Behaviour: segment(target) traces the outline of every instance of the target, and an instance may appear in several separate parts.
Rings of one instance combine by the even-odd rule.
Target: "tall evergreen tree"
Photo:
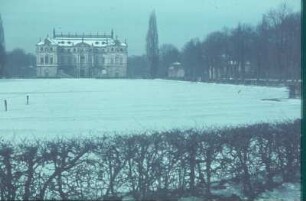
[[[0,77],[4,76],[4,67],[6,55],[5,51],[4,34],[4,30],[3,28],[1,14],[0,16]]]
[[[157,76],[159,60],[158,38],[157,28],[155,11],[153,11],[150,16],[149,23],[149,28],[147,33],[146,42],[146,51],[148,62],[148,66],[149,64],[151,78],[156,78]]]

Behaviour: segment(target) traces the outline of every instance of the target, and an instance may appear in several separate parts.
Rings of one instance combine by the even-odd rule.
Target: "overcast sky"
[[[224,27],[234,28],[239,22],[255,25],[259,22],[263,14],[285,2],[293,11],[297,11],[301,9],[301,2],[298,0],[0,0],[0,12],[2,17],[5,34],[6,49],[11,50],[18,47],[24,49],[28,52],[34,53],[35,45],[40,39],[52,34],[53,26],[58,32],[69,33],[109,33],[113,27],[116,36],[123,40],[127,38],[129,55],[139,55],[144,53],[145,47],[145,36],[147,31],[150,12],[155,9],[157,18],[157,22],[159,37],[159,44],[167,43],[171,43],[180,48],[189,40],[196,37],[203,39],[209,33],[220,30]]]

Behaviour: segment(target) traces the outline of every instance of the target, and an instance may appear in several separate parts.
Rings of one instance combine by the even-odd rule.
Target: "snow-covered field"
[[[45,138],[53,136],[98,135],[105,132],[112,132],[127,133],[135,131],[165,130],[175,128],[202,128],[206,126],[223,126],[243,124],[250,124],[258,122],[269,122],[289,120],[301,117],[301,101],[297,99],[287,99],[289,93],[285,87],[281,88],[201,83],[163,80],[114,80],[92,79],[16,79],[8,80],[2,79],[0,83],[0,136],[11,139],[29,137]],[[8,103],[8,112],[4,111],[4,98]],[[30,104],[26,105],[26,95],[30,96]]]

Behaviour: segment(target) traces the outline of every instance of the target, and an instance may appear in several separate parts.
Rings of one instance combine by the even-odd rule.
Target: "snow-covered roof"
[[[176,62],[172,63],[172,65],[181,65],[181,63],[179,62]]]
[[[86,35],[87,36],[71,35],[73,36],[65,35],[57,35],[53,38],[47,38],[43,41],[41,41],[36,45],[43,45],[47,42],[49,42],[53,45],[55,45],[67,47],[74,46],[78,44],[83,43],[96,47],[103,47],[110,46],[114,45],[127,46],[126,43],[122,42],[117,39],[113,39],[111,36],[103,35],[92,36]]]
[[[38,45],[42,45],[46,44],[55,45],[57,44],[56,41],[55,41],[52,39],[48,37],[46,39],[42,40],[41,40],[36,44]]]

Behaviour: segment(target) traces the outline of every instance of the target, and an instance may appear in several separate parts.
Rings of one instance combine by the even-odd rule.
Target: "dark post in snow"
[[[4,100],[4,106],[6,112],[7,110],[7,100]]]
[[[28,94],[26,98],[27,100],[26,104],[29,105],[29,96]]]
[[[296,97],[295,94],[295,89],[296,91],[295,86],[296,85],[291,84],[288,86],[289,90],[289,98],[295,98]]]

